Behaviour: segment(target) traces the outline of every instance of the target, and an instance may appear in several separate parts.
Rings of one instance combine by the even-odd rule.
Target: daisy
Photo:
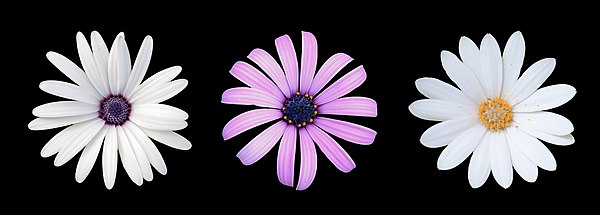
[[[459,44],[459,51],[462,62],[455,54],[443,50],[441,56],[442,66],[452,81],[458,85],[458,89],[451,85],[434,78],[421,78],[416,81],[417,90],[430,99],[417,100],[409,106],[410,113],[422,119],[436,121],[442,121],[424,132],[420,140],[423,145],[432,148],[447,146],[442,152],[437,163],[438,170],[452,169],[461,163],[472,153],[468,170],[468,179],[471,186],[477,188],[483,185],[491,172],[497,183],[507,189],[513,181],[513,168],[525,181],[534,182],[538,175],[538,167],[548,171],[554,171],[557,165],[555,159],[549,150],[540,140],[557,145],[569,145],[574,143],[572,122],[560,115],[546,111],[564,104],[574,97],[576,89],[569,85],[561,84],[549,86],[538,89],[555,68],[556,60],[552,58],[543,59],[533,64],[519,77],[525,53],[525,44],[521,32],[516,31],[509,39],[502,54],[498,44],[492,35],[488,34],[484,37],[479,48],[468,37],[461,37]]]
[[[117,168],[117,153],[131,180],[138,185],[153,179],[152,166],[160,173],[164,175],[167,171],[165,163],[159,151],[149,137],[168,146],[178,149],[186,150],[191,148],[191,142],[173,131],[186,128],[188,114],[181,109],[160,103],[178,94],[188,85],[187,80],[181,79],[172,81],[183,69],[178,66],[168,68],[152,76],[142,83],[143,78],[149,65],[153,47],[152,37],[147,36],[144,40],[132,68],[129,51],[122,32],[118,35],[109,50],[99,33],[95,31],[91,35],[91,49],[83,34],[78,32],[76,38],[78,51],[83,70],[67,58],[55,52],[48,52],[46,56],[50,62],[76,84],[59,81],[44,81],[39,84],[41,91],[70,100],[49,103],[34,108],[32,112],[37,118],[30,122],[28,126],[30,130],[44,130],[68,126],[56,135],[42,148],[41,157],[47,157],[57,154],[54,161],[54,166],[61,166],[70,160],[83,149],[76,170],[75,180],[80,183],[86,178],[94,164],[102,147],[102,164],[104,181],[107,188],[111,189],[115,183]]]
[[[315,74],[317,63],[317,40],[310,32],[302,32],[302,50],[299,69],[295,49],[289,36],[285,35],[276,39],[275,44],[283,69],[271,55],[262,49],[255,49],[247,56],[267,74],[266,76],[253,66],[241,61],[237,62],[230,71],[232,75],[248,86],[229,89],[222,94],[222,102],[227,104],[254,105],[262,108],[243,113],[230,120],[225,126],[222,133],[224,139],[227,140],[245,131],[265,123],[276,120],[277,121],[249,142],[237,155],[244,165],[251,165],[260,159],[280,141],[277,162],[277,172],[279,180],[282,184],[293,187],[297,137],[299,137],[300,157],[300,169],[296,190],[303,190],[309,187],[315,177],[317,168],[316,145],[339,170],[346,173],[352,170],[356,165],[349,155],[329,134],[357,144],[366,145],[373,143],[376,134],[374,130],[355,124],[326,117],[323,115],[340,115],[374,117],[378,114],[375,100],[363,97],[342,97],[361,85],[366,80],[366,73],[362,65],[357,67],[324,89],[328,82],[353,59],[346,54],[340,53],[331,56]]]

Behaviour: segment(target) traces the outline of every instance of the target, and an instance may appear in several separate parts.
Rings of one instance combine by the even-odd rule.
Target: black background
[[[64,206],[93,204],[129,207],[129,203],[144,203],[144,207],[236,210],[238,203],[256,203],[252,209],[262,210],[275,205],[297,210],[305,205],[324,205],[333,208],[413,209],[436,210],[435,206],[424,208],[418,205],[439,205],[454,201],[459,206],[469,206],[476,202],[504,206],[508,203],[527,204],[540,200],[547,208],[566,202],[578,207],[590,199],[586,195],[597,193],[597,157],[594,149],[598,142],[590,137],[598,117],[592,101],[597,98],[590,75],[597,73],[598,45],[596,19],[581,6],[573,10],[562,7],[529,9],[508,8],[486,11],[487,7],[477,10],[428,10],[424,7],[378,5],[371,9],[358,4],[348,8],[281,5],[282,10],[236,5],[215,8],[211,6],[159,6],[155,8],[140,7],[100,10],[92,10],[88,7],[27,13],[4,19],[10,21],[4,42],[10,51],[5,73],[13,76],[5,81],[10,97],[3,102],[10,108],[11,130],[5,133],[5,169],[3,178],[9,180],[5,185],[13,201],[47,203]],[[468,36],[478,44],[486,33],[491,33],[503,48],[510,35],[519,29],[527,42],[524,68],[545,57],[557,58],[557,67],[543,86],[562,83],[573,85],[579,91],[574,99],[553,111],[569,118],[575,126],[576,143],[570,146],[558,146],[546,144],[557,160],[558,168],[553,172],[540,170],[536,183],[525,182],[516,172],[510,189],[501,188],[491,176],[480,189],[471,189],[467,177],[468,160],[452,170],[441,171],[436,168],[437,158],[443,149],[429,149],[418,143],[421,133],[436,123],[419,119],[409,113],[407,105],[423,97],[415,88],[414,81],[421,77],[433,77],[450,82],[441,66],[439,55],[443,49],[458,54],[458,42],[461,36]],[[88,39],[92,30],[98,30],[110,46],[118,32],[124,32],[133,59],[145,35],[151,35],[154,40],[154,50],[147,77],[170,66],[180,65],[184,68],[179,77],[189,80],[189,85],[183,92],[164,103],[181,108],[189,113],[188,127],[178,132],[190,140],[194,146],[187,152],[156,144],[169,168],[165,177],[154,171],[154,180],[139,187],[132,183],[120,163],[114,188],[108,191],[103,184],[100,157],[85,182],[78,184],[74,178],[78,155],[62,167],[54,167],[52,158],[41,158],[40,149],[60,130],[30,131],[26,125],[35,118],[30,112],[36,106],[61,99],[42,92],[38,87],[39,82],[46,80],[69,80],[44,57],[47,51],[58,52],[80,65],[74,35],[80,30]],[[300,55],[300,31],[310,31],[316,36],[319,46],[319,66],[331,55],[342,51],[355,59],[334,80],[360,65],[364,65],[368,75],[367,82],[348,95],[371,97],[377,101],[379,114],[376,118],[336,117],[367,126],[379,132],[371,146],[363,146],[336,139],[355,161],[358,166],[348,174],[338,171],[319,151],[317,176],[309,189],[300,192],[279,183],[276,173],[277,147],[255,164],[246,167],[234,156],[242,147],[271,123],[253,129],[224,142],[221,136],[222,127],[233,117],[254,107],[220,104],[220,98],[223,90],[244,85],[228,73],[235,61],[244,61],[253,48],[262,48],[275,56],[274,39],[285,34],[290,35]]]

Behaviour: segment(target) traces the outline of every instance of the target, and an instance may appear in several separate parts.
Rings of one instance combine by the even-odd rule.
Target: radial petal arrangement
[[[542,59],[532,65],[519,77],[525,54],[525,43],[521,32],[516,31],[509,39],[502,53],[495,38],[489,34],[485,35],[479,47],[470,39],[466,37],[460,38],[459,47],[460,59],[451,52],[442,51],[441,56],[442,66],[451,80],[456,84],[458,88],[434,78],[421,78],[416,81],[416,87],[427,99],[415,101],[409,107],[409,111],[418,118],[440,122],[426,130],[422,135],[420,141],[426,147],[434,148],[446,146],[439,157],[437,165],[439,170],[447,170],[456,167],[471,155],[468,171],[468,179],[471,186],[477,188],[483,185],[491,173],[500,186],[507,188],[513,183],[513,168],[525,181],[535,182],[538,175],[538,167],[550,171],[556,170],[556,160],[545,145],[540,140],[557,145],[569,145],[575,143],[572,134],[574,128],[569,119],[546,110],[563,105],[574,97],[577,91],[571,85],[561,84],[539,88],[554,70],[557,61],[552,58]]]
[[[317,163],[317,146],[341,172],[349,172],[357,166],[349,155],[331,135],[356,144],[369,145],[373,143],[377,132],[369,128],[348,122],[328,118],[323,115],[339,115],[373,117],[377,117],[377,104],[373,99],[362,97],[343,97],[361,85],[366,79],[366,73],[363,66],[359,66],[328,86],[334,76],[353,60],[350,56],[340,53],[333,55],[317,70],[317,41],[314,35],[308,32],[302,32],[301,56],[299,61],[291,38],[287,35],[276,38],[275,43],[281,66],[273,56],[261,49],[254,49],[247,57],[261,69],[241,61],[234,64],[229,73],[248,86],[229,89],[222,94],[222,103],[242,105],[254,105],[262,108],[243,113],[235,117],[225,125],[222,135],[227,140],[254,127],[273,121],[277,121],[249,142],[237,155],[244,165],[250,165],[258,161],[279,143],[277,163],[277,175],[282,184],[292,187],[296,184],[296,190],[304,190],[311,185],[316,175]],[[296,157],[299,157],[300,166],[298,182],[294,184],[294,173]]]
[[[151,166],[164,175],[167,171],[165,163],[155,144],[150,138],[176,149],[187,150],[191,148],[191,143],[184,137],[174,132],[186,127],[188,114],[181,109],[160,103],[176,95],[186,87],[188,82],[184,79],[173,80],[181,71],[181,67],[177,66],[163,70],[142,82],[149,66],[153,48],[153,38],[146,35],[132,67],[130,55],[123,32],[115,38],[110,50],[99,33],[95,31],[91,33],[91,46],[81,32],[76,34],[77,47],[82,68],[64,56],[54,52],[47,52],[47,59],[75,84],[58,81],[43,81],[40,85],[40,90],[69,100],[44,104],[33,109],[33,115],[38,117],[28,124],[30,130],[43,130],[67,126],[50,140],[41,150],[42,157],[48,157],[56,154],[54,165],[60,166],[66,163],[81,151],[76,171],[76,181],[81,183],[87,177],[99,155],[101,158],[104,180],[107,189],[112,189],[115,183],[119,158],[131,180],[139,186],[145,181],[152,181],[153,177]]]

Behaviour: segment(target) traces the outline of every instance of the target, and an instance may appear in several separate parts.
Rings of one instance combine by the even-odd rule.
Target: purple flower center
[[[302,95],[298,92],[286,101],[282,110],[284,115],[283,120],[291,124],[294,124],[298,127],[306,126],[307,123],[312,123],[314,118],[317,114],[317,106],[313,102],[313,96],[309,96],[308,94]]]
[[[102,100],[100,103],[99,118],[103,119],[107,124],[114,125],[121,125],[128,121],[131,110],[131,106],[129,102],[123,96],[119,95],[110,95]]]

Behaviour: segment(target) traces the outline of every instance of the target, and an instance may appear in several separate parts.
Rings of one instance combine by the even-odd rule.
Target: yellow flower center
[[[513,119],[513,115],[511,107],[508,102],[498,97],[494,99],[489,99],[485,101],[481,102],[478,112],[479,117],[481,123],[487,127],[491,131],[498,131],[510,126]]]

